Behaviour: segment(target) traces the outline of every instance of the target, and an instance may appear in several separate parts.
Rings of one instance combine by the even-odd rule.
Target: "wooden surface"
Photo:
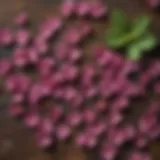
[[[31,132],[25,128],[17,121],[12,119],[7,115],[6,110],[8,99],[5,98],[5,96],[1,96],[0,101],[0,160],[53,160],[51,159],[60,160],[89,160],[88,156],[81,150],[72,145],[73,144],[67,145],[61,145],[51,151],[51,153],[48,153],[39,149],[36,145],[34,138]],[[0,25],[11,25],[12,20],[16,16],[18,12],[24,9],[28,11],[31,16],[31,20],[33,23],[33,25],[36,25],[46,17],[55,13],[55,7],[58,0],[4,0],[0,0]],[[160,35],[160,13],[151,11],[146,7],[142,0],[108,0],[108,4],[110,9],[111,10],[115,8],[120,8],[124,10],[130,17],[134,17],[136,15],[141,12],[148,12],[153,18],[153,23],[152,28],[154,32]],[[160,145],[158,142],[154,142],[151,146],[150,149],[153,156],[153,160],[160,160]],[[6,53],[1,52],[2,55]]]

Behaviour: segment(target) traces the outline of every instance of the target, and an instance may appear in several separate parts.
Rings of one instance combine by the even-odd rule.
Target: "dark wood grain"
[[[32,133],[21,124],[18,121],[14,120],[7,115],[6,110],[8,100],[5,96],[1,96],[0,101],[0,160],[53,160],[51,159],[60,160],[88,160],[87,155],[81,150],[77,148],[71,143],[67,145],[62,144],[50,153],[41,150],[37,147]],[[56,5],[59,0],[0,0],[0,25],[7,25],[11,26],[13,20],[16,15],[22,10],[27,10],[31,17],[31,21],[33,22],[33,26],[35,26],[40,22],[46,17],[50,15],[56,14]],[[153,23],[152,28],[155,33],[160,35],[160,13],[153,11],[149,10],[142,0],[108,0],[109,9],[113,10],[117,8],[124,10],[131,18],[135,16],[140,13],[146,12],[150,14],[153,19]],[[155,142],[150,145],[150,149],[153,156],[153,160],[160,160],[160,144],[157,142]],[[101,40],[103,35],[100,31],[106,27],[106,23],[100,25],[96,23],[98,30],[97,28],[98,37],[97,35],[98,40]],[[8,54],[2,50],[0,54]]]

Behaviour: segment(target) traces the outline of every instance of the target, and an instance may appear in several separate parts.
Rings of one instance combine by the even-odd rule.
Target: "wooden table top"
[[[81,150],[77,148],[72,144],[68,145],[60,144],[57,149],[53,149],[50,153],[40,150],[36,145],[34,138],[32,135],[32,133],[21,124],[18,121],[14,120],[7,115],[6,110],[8,99],[1,95],[0,100],[0,160],[89,160],[88,156]],[[31,20],[33,23],[33,25],[36,25],[46,17],[55,13],[55,9],[56,3],[60,0],[0,0],[0,25],[11,25],[13,19],[20,11],[24,9],[28,11],[31,16]],[[160,35],[160,12],[153,11],[149,10],[142,0],[106,0],[109,6],[110,10],[117,8],[124,10],[131,17],[133,17],[141,12],[146,12],[150,14],[153,19],[153,23],[152,28],[154,32]],[[153,156],[153,160],[160,160],[160,142],[155,142],[150,145],[150,149]],[[9,148],[9,152],[7,149],[5,150],[4,148]],[[1,52],[0,54],[6,54]],[[3,147],[5,143],[6,147]],[[98,160],[97,158],[94,160]]]

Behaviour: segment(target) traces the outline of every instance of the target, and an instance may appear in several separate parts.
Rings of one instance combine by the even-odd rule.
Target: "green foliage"
[[[157,41],[156,42],[156,37],[151,33],[149,31],[149,27],[151,22],[150,18],[146,15],[142,15],[138,17],[132,21],[122,12],[120,11],[114,11],[111,16],[110,24],[107,30],[106,36],[105,37],[108,47],[115,49],[124,48],[126,51],[127,57],[133,60],[138,60],[142,57],[144,53],[149,51],[153,49],[156,45]]]

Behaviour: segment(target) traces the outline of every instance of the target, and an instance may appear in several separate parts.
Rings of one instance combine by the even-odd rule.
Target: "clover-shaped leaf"
[[[123,12],[119,11],[114,11],[112,14],[109,27],[108,28],[105,39],[109,48],[116,49],[123,48],[126,50],[128,57],[132,59],[132,60],[136,60],[140,59],[144,52],[150,51],[154,47],[156,46],[156,39],[154,35],[150,33],[149,32],[149,28],[151,21],[150,17],[146,15],[143,15],[136,17],[132,22]]]

